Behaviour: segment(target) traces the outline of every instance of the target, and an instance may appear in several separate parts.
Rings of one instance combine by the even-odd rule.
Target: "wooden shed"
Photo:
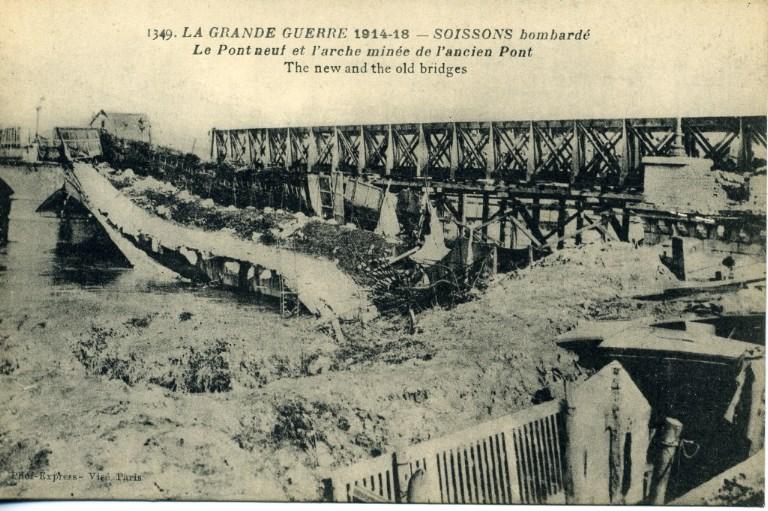
[[[104,110],[100,110],[92,119],[90,123],[90,127],[104,130],[108,133],[116,137],[124,139],[151,143],[151,124],[147,115],[142,113],[126,113],[108,112]]]

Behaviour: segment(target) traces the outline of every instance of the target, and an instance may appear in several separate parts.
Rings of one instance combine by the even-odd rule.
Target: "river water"
[[[7,241],[0,244],[0,300],[6,315],[15,303],[19,308],[33,306],[66,293],[69,306],[77,302],[77,297],[89,295],[87,303],[92,304],[93,294],[102,295],[105,300],[141,300],[143,295],[166,294],[165,300],[174,300],[174,295],[193,293],[197,299],[219,302],[225,301],[251,308],[255,313],[274,314],[274,306],[258,303],[254,298],[211,287],[195,285],[182,281],[155,280],[156,277],[133,270],[95,220],[84,215],[75,214],[70,218],[59,218],[53,213],[39,213],[35,210],[60,184],[60,169],[47,169],[31,172],[17,168],[0,167],[0,177],[13,188],[8,219]],[[72,314],[72,310],[61,310],[62,314]]]

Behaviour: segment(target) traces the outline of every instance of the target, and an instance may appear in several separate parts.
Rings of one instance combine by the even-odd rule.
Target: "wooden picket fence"
[[[401,452],[365,461],[337,471],[326,482],[326,496],[329,500],[347,502],[360,501],[405,502],[408,485],[411,478],[420,469],[426,474],[432,502],[452,503],[527,504],[546,504],[565,503],[564,484],[564,428],[560,401],[551,401],[444,437],[417,444]]]

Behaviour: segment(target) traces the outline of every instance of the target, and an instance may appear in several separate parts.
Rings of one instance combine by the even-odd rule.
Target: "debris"
[[[333,365],[333,361],[331,358],[321,355],[320,355],[309,363],[307,370],[307,375],[315,375],[324,373],[329,371]]]
[[[374,232],[381,235],[389,240],[394,239],[400,232],[400,227],[396,213],[397,197],[392,193],[387,190],[384,195],[379,212],[379,218]]]
[[[653,505],[665,505],[667,487],[672,469],[672,463],[680,447],[683,425],[677,419],[666,417],[663,425],[658,432],[654,442],[655,454],[654,467],[649,499],[649,503]]]

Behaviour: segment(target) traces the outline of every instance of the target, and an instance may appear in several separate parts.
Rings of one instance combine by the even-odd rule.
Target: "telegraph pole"
[[[35,137],[35,141],[38,141],[39,137],[39,125],[40,111],[42,108],[42,102],[46,99],[43,97],[41,97],[36,108],[36,124]]]

